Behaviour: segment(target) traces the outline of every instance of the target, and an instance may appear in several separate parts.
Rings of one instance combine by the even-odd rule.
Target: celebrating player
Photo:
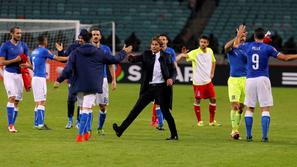
[[[4,84],[8,97],[7,109],[8,127],[9,132],[17,132],[14,125],[19,111],[18,106],[19,102],[22,100],[23,88],[23,81],[20,68],[20,63],[21,59],[20,54],[24,54],[29,57],[29,50],[26,44],[21,39],[21,34],[22,32],[20,27],[14,26],[10,30],[11,39],[2,44],[0,51],[0,65],[5,66],[3,78],[4,80]],[[29,62],[21,65],[22,67],[26,67],[31,66]]]
[[[126,57],[126,55],[132,51],[132,46],[126,47],[115,56],[109,56],[105,55],[103,51],[98,49],[90,43],[91,38],[91,34],[87,30],[83,29],[80,34],[83,40],[82,39],[83,44],[74,51],[72,52],[66,65],[61,75],[55,83],[54,87],[58,87],[61,82],[73,75],[73,85],[74,93],[77,94],[78,103],[81,108],[80,110],[81,116],[80,120],[79,133],[76,139],[77,142],[82,142],[83,136],[85,140],[89,140],[90,135],[91,135],[88,128],[92,121],[89,116],[92,111],[92,107],[95,103],[96,93],[102,93],[103,76],[104,72],[103,73],[104,64],[111,64],[118,63]]]
[[[231,104],[231,110],[230,115],[232,128],[231,137],[235,139],[239,139],[240,135],[239,131],[239,127],[241,120],[242,115],[243,113],[245,93],[246,71],[246,59],[245,52],[237,48],[233,48],[233,45],[235,38],[226,43],[226,44],[224,48],[228,58],[230,66],[230,76],[228,80],[228,88],[229,100]],[[241,38],[240,43],[242,43],[246,41],[247,33],[245,33]]]
[[[99,110],[98,124],[98,128],[97,130],[99,135],[104,135],[104,132],[103,127],[106,117],[107,110],[107,106],[109,102],[109,95],[108,82],[107,78],[106,65],[104,65],[104,74],[103,85],[102,90],[103,92],[99,94],[96,94],[96,105],[99,105]],[[93,27],[91,28],[92,38],[92,43],[99,49],[103,51],[105,55],[110,56],[112,56],[110,48],[106,45],[101,44],[100,39],[101,41],[102,36],[99,27]],[[115,90],[116,88],[116,78],[115,74],[114,65],[108,65],[109,69],[112,79],[112,90]]]
[[[177,60],[181,58],[186,58],[186,60],[192,62],[193,74],[193,84],[195,100],[194,105],[194,110],[198,121],[197,126],[205,126],[201,118],[201,114],[200,103],[201,99],[209,99],[210,103],[209,104],[209,114],[210,112],[209,126],[222,126],[215,121],[216,103],[216,97],[214,87],[212,81],[213,76],[214,78],[215,66],[216,61],[212,49],[207,47],[209,44],[209,40],[207,36],[202,35],[199,40],[199,48],[198,48],[187,53],[187,51],[184,47],[182,53],[178,55]]]
[[[48,130],[49,128],[44,124],[45,112],[45,107],[47,91],[46,80],[46,61],[47,59],[51,59],[59,61],[67,61],[69,57],[63,57],[57,56],[50,52],[47,48],[48,44],[48,40],[47,37],[43,36],[39,36],[37,40],[38,40],[38,47],[32,51],[31,57],[30,58],[33,66],[33,70],[32,87],[33,92],[34,100],[36,103],[35,110],[34,108],[35,121],[34,123],[35,127],[41,130],[42,129]]]
[[[241,39],[244,35],[246,31],[246,27],[240,24],[236,39],[234,42],[234,47],[241,49],[246,53],[247,59],[247,69],[246,92],[246,96],[244,102],[247,108],[245,115],[246,131],[246,137],[247,141],[252,141],[252,136],[253,114],[258,101],[262,112],[262,120],[261,118],[262,126],[262,142],[268,142],[268,136],[270,121],[270,107],[273,106],[273,100],[270,81],[269,76],[269,70],[268,65],[269,57],[273,57],[279,60],[285,61],[297,59],[297,55],[295,53],[294,55],[288,54],[286,55],[279,52],[271,46],[264,43],[263,44],[263,40],[265,35],[264,29],[258,27],[254,32],[254,37],[255,41],[246,43],[240,44]]]

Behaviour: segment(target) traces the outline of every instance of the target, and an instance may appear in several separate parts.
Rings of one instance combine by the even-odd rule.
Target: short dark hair
[[[205,35],[201,35],[199,39],[200,41],[200,39],[204,39],[208,41],[209,41],[209,37]]]
[[[90,42],[91,38],[92,38],[92,34],[85,29],[82,29],[80,32],[79,37],[80,35],[85,42]]]
[[[165,33],[163,33],[159,35],[159,37],[163,36],[166,37],[167,40],[169,40],[169,38],[167,34]]]
[[[95,25],[95,26],[90,27],[89,32],[95,31],[99,31],[101,34],[101,29],[99,25]]]
[[[259,40],[264,39],[265,35],[265,30],[262,28],[257,28],[256,30],[255,28],[254,34],[255,38],[259,39],[261,39]]]
[[[159,39],[159,36],[154,36],[156,37],[153,37],[151,41],[157,41],[161,47],[163,46],[163,42]]]
[[[47,37],[43,35],[39,35],[41,36],[38,36],[37,41],[39,45],[44,45],[44,43],[47,38]]]
[[[20,27],[19,26],[15,26],[11,28],[10,29],[10,33],[14,33],[16,29],[20,29]]]

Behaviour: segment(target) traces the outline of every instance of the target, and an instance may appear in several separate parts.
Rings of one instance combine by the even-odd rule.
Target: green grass
[[[192,109],[193,99],[192,87],[188,85],[175,85],[174,90],[174,108],[173,115],[175,119],[180,137],[180,141],[169,141],[163,140],[170,135],[167,126],[165,131],[158,131],[149,126],[151,115],[151,106],[147,107],[120,138],[116,137],[112,129],[112,122],[120,123],[126,116],[135,103],[139,93],[139,84],[118,84],[118,89],[110,94],[111,101],[105,126],[106,136],[98,136],[94,133],[89,142],[75,143],[75,137],[78,131],[74,129],[68,130],[64,129],[67,120],[66,106],[67,90],[65,85],[55,91],[49,83],[48,92],[48,100],[46,110],[46,122],[54,130],[48,131],[40,131],[33,129],[33,100],[32,93],[25,93],[23,102],[21,104],[16,126],[20,133],[13,134],[7,133],[6,108],[6,94],[2,82],[0,88],[1,99],[0,104],[0,166],[39,166],[60,166],[64,167],[71,166],[125,166],[129,167],[136,166],[171,166],[179,166],[184,167],[195,166],[224,166],[228,167],[247,166],[296,166],[297,160],[297,141],[296,100],[297,88],[273,88],[275,106],[271,112],[270,143],[261,143],[260,113],[258,109],[254,116],[254,126],[253,131],[254,141],[249,143],[244,140],[234,141],[230,139],[229,103],[227,96],[227,87],[216,86],[217,100],[217,111],[216,120],[222,123],[223,127],[197,127],[194,113]],[[202,117],[204,121],[208,122],[208,101],[202,101]],[[98,121],[98,109],[96,107],[93,125],[95,131]],[[245,133],[245,127],[241,126],[242,137]]]

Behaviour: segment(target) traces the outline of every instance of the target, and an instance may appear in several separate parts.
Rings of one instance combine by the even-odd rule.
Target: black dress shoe
[[[113,128],[117,136],[119,137],[123,134],[122,133],[119,128],[117,124],[115,122],[113,125]]]
[[[167,138],[165,139],[167,140],[178,140],[178,136],[171,136]]]

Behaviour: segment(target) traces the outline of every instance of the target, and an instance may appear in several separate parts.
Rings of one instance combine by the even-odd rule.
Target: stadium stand
[[[152,36],[160,33],[165,32],[172,38],[176,36],[185,24],[190,14],[190,11],[187,6],[188,1],[172,1],[160,0],[156,1],[150,0],[144,0],[140,1],[130,0],[121,1],[115,0],[99,0],[101,1],[93,0],[88,1],[80,0],[45,0],[41,1],[37,0],[12,0],[14,1],[1,0],[0,15],[1,18],[14,18],[37,19],[57,19],[80,20],[82,24],[98,24],[98,23],[114,21],[116,22],[116,32],[122,43],[128,37],[134,32],[141,41],[141,48],[143,49],[147,47]]]
[[[202,32],[205,34],[209,34],[213,33],[215,37],[217,37],[219,41],[219,45],[222,47],[226,41],[230,39],[235,33],[235,27],[241,23],[245,23],[248,27],[250,34],[252,34],[253,29],[260,26],[272,31],[273,34],[277,32],[284,40],[282,41],[287,41],[291,37],[297,36],[297,23],[296,19],[294,19],[297,13],[296,9],[297,7],[297,3],[293,0],[220,0],[217,7],[209,20],[207,25]]]

